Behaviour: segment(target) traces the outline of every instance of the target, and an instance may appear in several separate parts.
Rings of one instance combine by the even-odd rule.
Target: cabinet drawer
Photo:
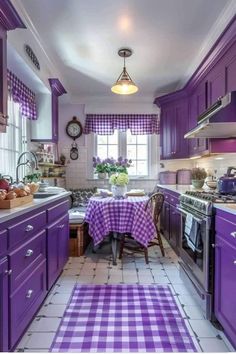
[[[48,223],[50,223],[54,221],[59,217],[67,213],[69,208],[69,200],[64,200],[64,201],[57,205],[52,207],[47,210],[47,217]]]
[[[6,253],[7,249],[7,230],[2,230],[4,231],[0,231],[0,256],[2,256]]]
[[[46,213],[47,212],[43,211],[31,217],[8,228],[9,232],[9,247],[11,248],[18,243],[35,235],[39,231],[46,225]]]
[[[10,293],[12,293],[27,277],[37,265],[46,259],[46,230],[44,230],[27,242],[22,245],[9,255],[9,266],[12,271],[10,285]]]
[[[31,274],[12,296],[10,298],[10,347],[12,348],[20,337],[38,309],[46,295],[46,261],[43,261]]]
[[[226,241],[230,243],[231,245],[236,247],[236,224],[233,223],[225,219],[218,216],[217,215],[215,224],[216,230],[216,232],[222,236],[225,240]]]

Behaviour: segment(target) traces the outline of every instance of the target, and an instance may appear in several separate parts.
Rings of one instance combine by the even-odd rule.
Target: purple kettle
[[[218,179],[218,189],[219,193],[223,194],[236,195],[236,175],[231,173],[232,169],[236,171],[236,167],[228,167],[227,172],[226,174]]]

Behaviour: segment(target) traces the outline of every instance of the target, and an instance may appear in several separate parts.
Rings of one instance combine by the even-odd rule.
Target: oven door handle
[[[186,215],[186,217],[189,213],[193,218],[193,219],[197,221],[197,222],[201,224],[201,223],[205,221],[206,223],[207,221],[207,219],[205,218],[201,218],[203,219],[198,218],[193,214],[189,212],[188,212],[180,207],[181,206],[177,205],[176,208],[178,211]]]

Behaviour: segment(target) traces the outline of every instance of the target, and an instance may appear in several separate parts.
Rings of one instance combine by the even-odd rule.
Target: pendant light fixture
[[[124,58],[124,65],[122,73],[121,73],[116,82],[112,87],[111,90],[114,93],[123,95],[127,95],[136,93],[138,90],[138,88],[132,80],[126,69],[125,62],[126,58],[131,56],[132,54],[132,49],[123,48],[118,51],[118,55]]]

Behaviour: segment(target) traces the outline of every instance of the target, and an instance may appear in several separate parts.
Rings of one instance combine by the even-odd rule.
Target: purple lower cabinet
[[[9,350],[8,335],[8,278],[9,280],[8,271],[8,262],[6,257],[5,259],[1,260],[0,261],[0,352],[6,352]]]
[[[230,227],[235,226],[232,232],[225,234],[228,230],[225,227],[226,220],[222,219],[222,223],[221,230],[216,230],[216,238],[215,242],[216,246],[215,261],[215,288],[214,293],[215,299],[214,308],[216,317],[223,327],[225,332],[232,344],[236,347],[236,283],[235,279],[236,269],[236,243],[233,234],[236,233],[236,224],[228,223]],[[220,226],[221,224],[220,220],[218,219],[217,225]]]
[[[61,272],[68,258],[69,236],[69,227],[68,214],[61,218],[56,222],[49,226],[47,232],[47,288],[50,289]]]
[[[34,315],[40,306],[46,295],[46,259],[42,263],[37,266],[34,270],[25,280],[17,290],[10,295],[10,348],[14,348],[27,326],[31,322]]]
[[[181,216],[175,206],[171,205],[170,206],[170,226],[169,242],[170,244],[176,252],[178,255],[179,253],[179,246],[180,240],[179,240],[181,232]]]

